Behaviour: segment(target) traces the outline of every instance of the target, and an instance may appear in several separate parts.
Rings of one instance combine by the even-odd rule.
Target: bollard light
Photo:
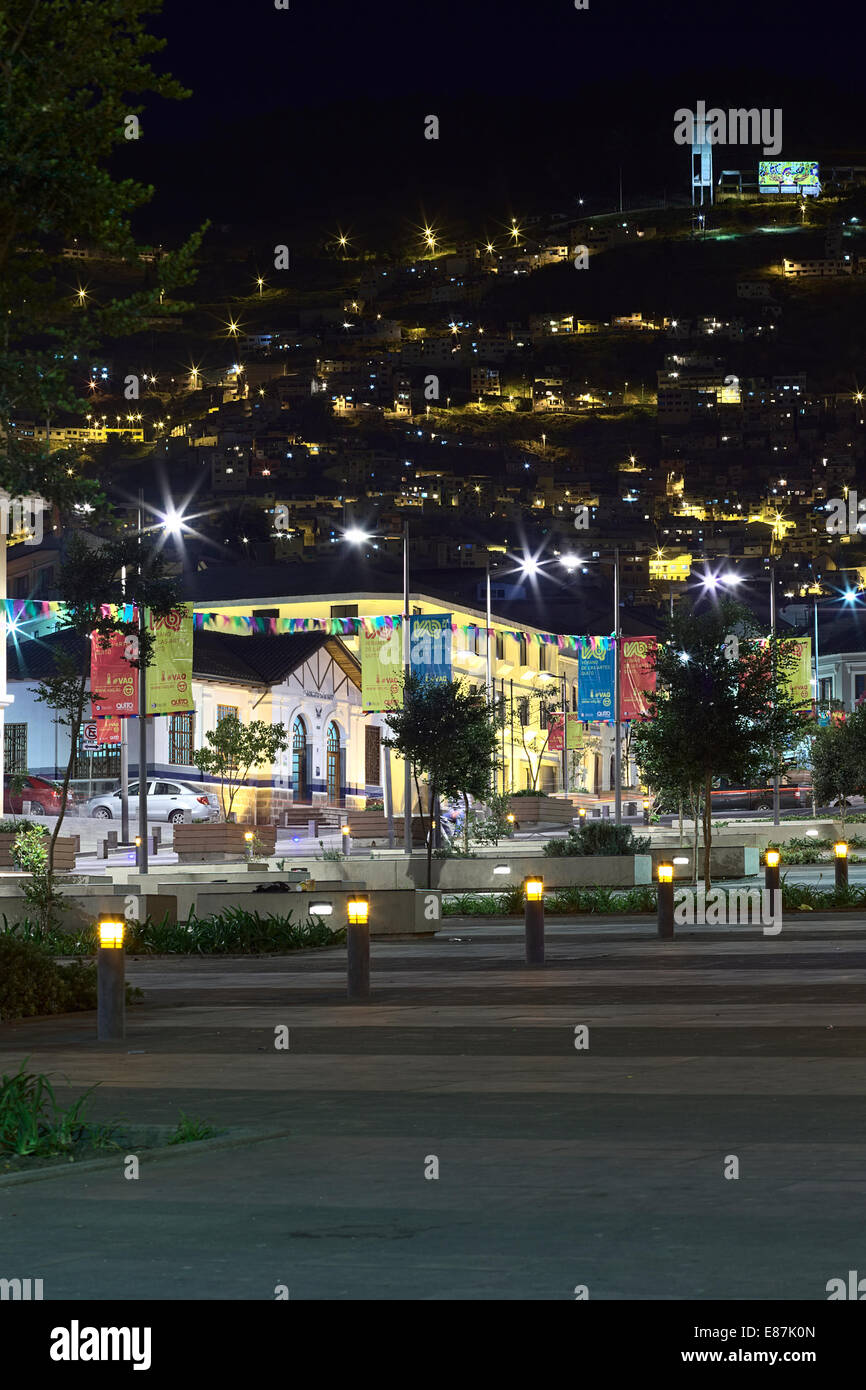
[[[582,825],[585,822],[587,814],[586,808],[582,807],[578,809],[578,818]]]
[[[369,917],[369,900],[365,898],[353,898],[348,901],[347,906],[348,920],[350,925],[366,925]]]
[[[847,842],[841,841],[837,841],[833,846],[836,859],[847,859],[849,846]]]
[[[544,932],[544,879],[538,875],[531,875],[524,880],[524,889],[525,957],[527,965],[543,965],[545,951]]]
[[[244,838],[247,843],[251,844],[254,839],[254,832],[250,831],[244,833]]]
[[[836,841],[834,845],[835,865],[835,884],[837,889],[848,888],[848,858],[849,844],[844,841]]]
[[[123,919],[115,917],[101,917],[97,923],[97,937],[99,944],[97,955],[97,1041],[115,1041],[125,1038],[125,956],[123,945],[125,924]]]
[[[776,868],[779,866],[781,857],[779,849],[767,849],[765,857],[767,867]]]
[[[513,825],[515,821],[515,815],[512,813],[508,813],[506,817],[507,822],[511,825]]]
[[[778,848],[767,848],[765,855],[765,888],[772,893],[778,892],[780,888],[780,869],[781,853]]]
[[[674,935],[674,888],[673,884],[674,872],[674,864],[668,861],[658,863],[657,871],[658,885],[657,910],[657,928],[658,936],[662,939],[672,939]]]
[[[657,875],[659,883],[672,883],[674,875],[674,865],[670,862],[659,862],[657,870]]]
[[[106,918],[100,918],[98,924],[98,938],[100,947],[107,949],[117,949],[122,948],[124,935],[125,924],[122,919]]]
[[[136,836],[134,842],[136,849],[140,848],[142,842],[140,836]]]

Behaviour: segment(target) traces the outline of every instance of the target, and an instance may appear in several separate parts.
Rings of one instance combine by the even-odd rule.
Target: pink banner
[[[110,646],[104,649],[101,643],[102,639],[95,633],[91,635],[91,701],[93,717],[109,715],[117,717],[128,717],[138,712],[138,672],[124,656],[125,646],[128,640],[124,634],[118,632],[112,636]]]
[[[621,683],[621,717],[623,721],[648,717],[649,711],[647,696],[656,690],[656,674],[654,668],[656,645],[656,638],[648,637],[625,637],[621,639],[620,675]]]

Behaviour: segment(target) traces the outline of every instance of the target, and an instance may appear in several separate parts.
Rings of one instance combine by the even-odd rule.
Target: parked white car
[[[193,785],[161,778],[148,782],[147,805],[149,820],[165,820],[172,823],[184,821],[188,811],[193,822],[215,821],[220,819],[219,799],[213,794]],[[84,814],[95,819],[110,820],[121,818],[121,795],[119,786],[112,791],[93,797],[83,807]],[[139,804],[139,782],[128,784],[129,820],[137,820]]]

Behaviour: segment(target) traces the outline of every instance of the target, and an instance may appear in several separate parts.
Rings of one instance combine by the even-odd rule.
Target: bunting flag
[[[656,645],[656,638],[649,636],[621,638],[620,669],[621,692],[620,701],[620,714],[622,721],[649,717],[648,695],[654,693],[656,686],[656,673],[654,668]]]
[[[327,635],[356,636],[386,630],[390,632],[402,626],[402,616],[354,617],[324,619],[320,618],[284,618],[262,617],[251,614],[224,614],[212,611],[195,611],[194,616],[194,627],[196,631],[206,630],[244,635],[275,635],[299,633],[322,632]],[[459,624],[451,620],[451,633],[459,633],[468,643],[478,634],[511,638],[515,641],[534,642],[538,645],[555,645],[560,649],[571,648],[575,655],[582,640],[603,641],[608,639],[585,639],[578,635],[507,629],[476,624]]]

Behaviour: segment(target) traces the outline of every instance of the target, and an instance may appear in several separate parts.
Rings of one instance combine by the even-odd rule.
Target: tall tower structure
[[[713,172],[712,145],[706,140],[706,131],[705,118],[696,114],[693,123],[691,151],[691,181],[693,205],[713,204]],[[701,113],[703,113],[703,103],[698,103]]]

